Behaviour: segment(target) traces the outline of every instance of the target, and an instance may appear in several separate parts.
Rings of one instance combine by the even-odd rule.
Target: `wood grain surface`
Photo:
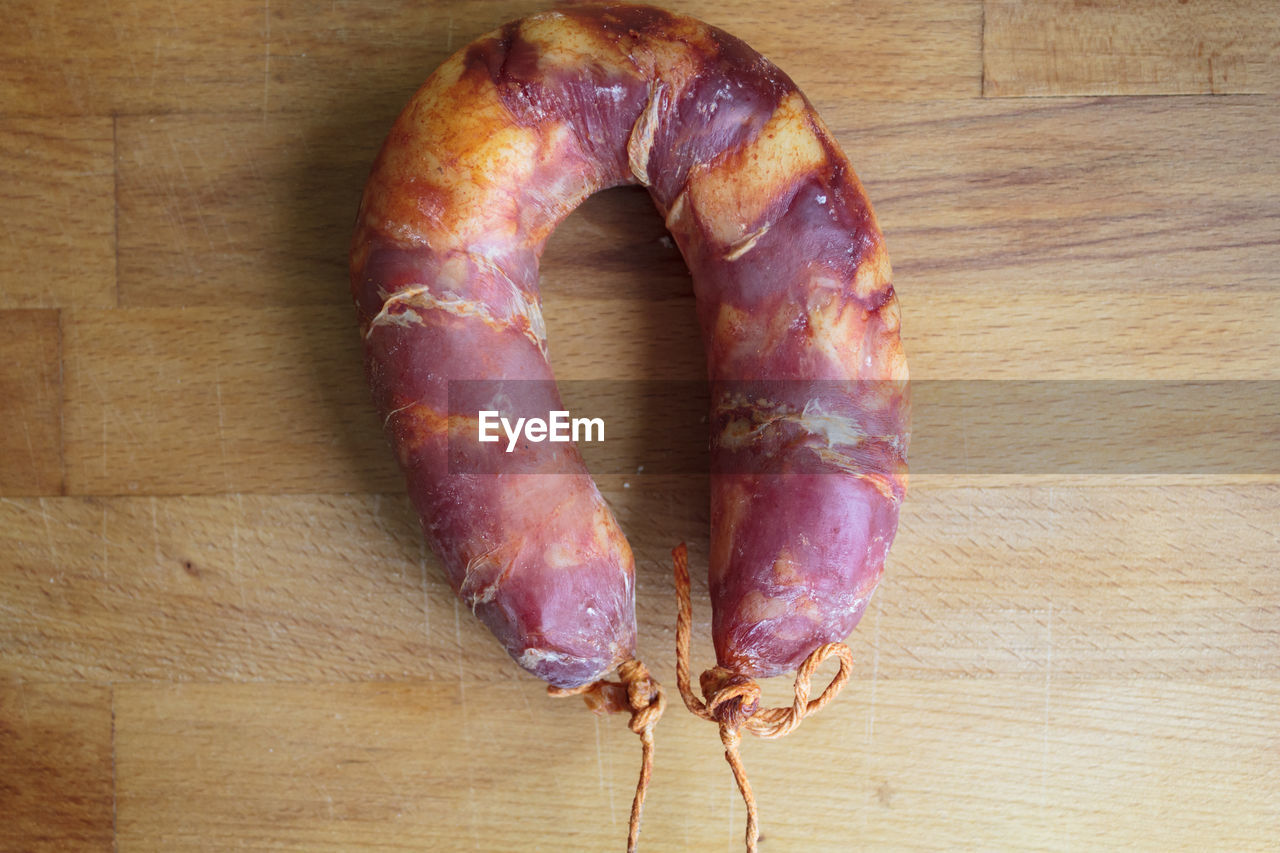
[[[983,92],[987,96],[1101,94],[1188,94],[1275,93],[1280,90],[1280,18],[1270,0],[1162,0],[1134,3],[1123,0],[1042,0],[1026,3],[1015,0],[987,0],[984,5]]]
[[[15,0],[0,31],[0,604],[0,850],[621,850],[639,750],[623,719],[594,717],[576,700],[549,700],[456,600],[420,533],[367,395],[344,272],[349,231],[366,172],[395,114],[435,65],[477,36],[546,2],[206,2]],[[850,643],[860,663],[842,697],[783,741],[744,744],[768,851],[925,850],[1273,850],[1280,828],[1280,472],[1262,465],[1246,474],[969,474],[924,469],[914,476],[883,583]],[[806,91],[857,167],[888,238],[913,378],[928,380],[1280,380],[1280,20],[1270,2],[1010,2],[696,3],[673,7],[728,29],[776,61]],[[708,514],[701,413],[687,390],[704,370],[688,273],[643,190],[622,188],[588,200],[551,238],[541,272],[552,359],[571,405],[619,426],[588,458],[637,555],[639,654],[674,692],[674,597],[668,551],[687,540],[694,568],[694,668],[712,663],[705,567]],[[745,817],[714,730],[673,703],[657,730],[657,763],[641,843],[646,851],[739,850]],[[788,702],[789,682],[763,684],[769,703]]]

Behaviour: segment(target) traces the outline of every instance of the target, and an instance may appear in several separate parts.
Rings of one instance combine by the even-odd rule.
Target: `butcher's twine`
[[[572,688],[548,687],[548,694],[554,697],[581,695],[592,710],[601,713],[630,710],[629,728],[640,737],[642,746],[642,764],[630,815],[627,853],[636,853],[644,801],[652,774],[654,750],[653,729],[666,707],[665,694],[659,683],[651,677],[644,664],[631,658],[618,666],[619,682],[603,680]]]
[[[827,643],[816,648],[798,668],[794,686],[794,701],[790,707],[759,708],[760,687],[753,680],[720,666],[704,671],[699,680],[705,701],[694,696],[690,684],[689,654],[692,622],[687,547],[682,543],[673,550],[675,583],[678,603],[676,639],[677,643],[677,684],[684,702],[690,711],[702,719],[718,723],[726,759],[731,768],[747,809],[746,847],[749,853],[756,853],[759,835],[756,803],[740,757],[741,729],[762,738],[779,738],[793,731],[806,716],[820,710],[839,693],[850,677],[854,664],[852,652],[845,643]],[[839,657],[839,670],[830,683],[816,699],[809,700],[811,679],[816,669],[833,654]]]

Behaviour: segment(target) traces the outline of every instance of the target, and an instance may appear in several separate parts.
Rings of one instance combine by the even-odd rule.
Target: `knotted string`
[[[666,705],[665,694],[659,683],[651,677],[646,667],[638,661],[629,659],[618,666],[619,682],[601,680],[574,688],[548,687],[548,694],[554,698],[582,695],[589,708],[597,713],[609,713],[627,710],[631,713],[629,728],[640,736],[642,747],[642,764],[630,815],[627,853],[636,853],[643,806],[653,767],[654,741],[652,729],[662,715]]]
[[[756,803],[740,757],[740,729],[762,738],[779,738],[793,731],[806,716],[820,710],[839,693],[850,677],[854,663],[852,652],[845,643],[827,643],[814,650],[798,668],[794,686],[794,701],[790,707],[759,708],[760,688],[753,680],[720,666],[705,671],[699,679],[705,702],[694,695],[690,685],[689,659],[692,622],[687,547],[682,543],[673,550],[675,582],[678,606],[676,638],[677,644],[677,686],[687,708],[699,718],[718,723],[726,759],[731,768],[747,809],[746,847],[749,853],[756,853],[759,835]],[[839,670],[817,699],[809,700],[811,680],[816,669],[833,654],[839,657]]]

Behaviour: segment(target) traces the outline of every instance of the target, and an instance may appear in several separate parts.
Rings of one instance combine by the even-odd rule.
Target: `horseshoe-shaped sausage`
[[[431,76],[395,122],[366,186],[351,254],[351,283],[365,342],[368,377],[425,530],[456,590],[524,669],[561,688],[590,683],[634,655],[633,558],[627,542],[572,445],[539,444],[518,455],[477,443],[475,425],[450,421],[449,412],[484,407],[493,386],[457,380],[546,380],[505,385],[516,406],[545,412],[562,408],[554,391],[537,286],[538,260],[549,234],[583,199],[604,187],[638,183],[647,187],[692,272],[712,391],[712,518],[710,570],[714,641],[720,670],[747,679],[793,670],[821,644],[842,639],[854,628],[881,574],[906,483],[906,363],[898,340],[899,312],[881,233],[863,189],[831,134],[789,78],[737,38],[690,18],[639,5],[568,7],[515,21],[455,54]],[[457,468],[459,453],[501,473],[495,476]]]

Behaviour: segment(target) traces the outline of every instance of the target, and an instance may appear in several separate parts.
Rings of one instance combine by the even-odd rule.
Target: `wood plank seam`
[[[59,479],[59,494],[63,496],[68,495],[68,482],[65,447],[65,414],[67,406],[66,393],[66,384],[64,380],[65,368],[64,364],[65,352],[63,344],[64,336],[63,324],[64,312],[60,307],[57,311],[57,333],[56,340],[58,375],[58,384],[57,395],[59,402],[59,433],[58,437]]]
[[[119,261],[120,247],[119,233],[120,213],[120,191],[119,169],[120,153],[118,139],[118,114],[113,111],[111,116],[112,122],[112,163],[113,185],[113,279],[115,298],[115,307],[120,307],[120,265]]]
[[[979,98],[987,98],[986,63],[987,41],[987,2],[983,0],[981,7],[980,32],[980,42],[977,60],[979,64]]]
[[[110,692],[110,752],[111,770],[112,822],[111,833],[113,853],[118,853],[119,848],[118,827],[118,795],[117,772],[116,707],[116,684],[112,682],[107,685]]]

